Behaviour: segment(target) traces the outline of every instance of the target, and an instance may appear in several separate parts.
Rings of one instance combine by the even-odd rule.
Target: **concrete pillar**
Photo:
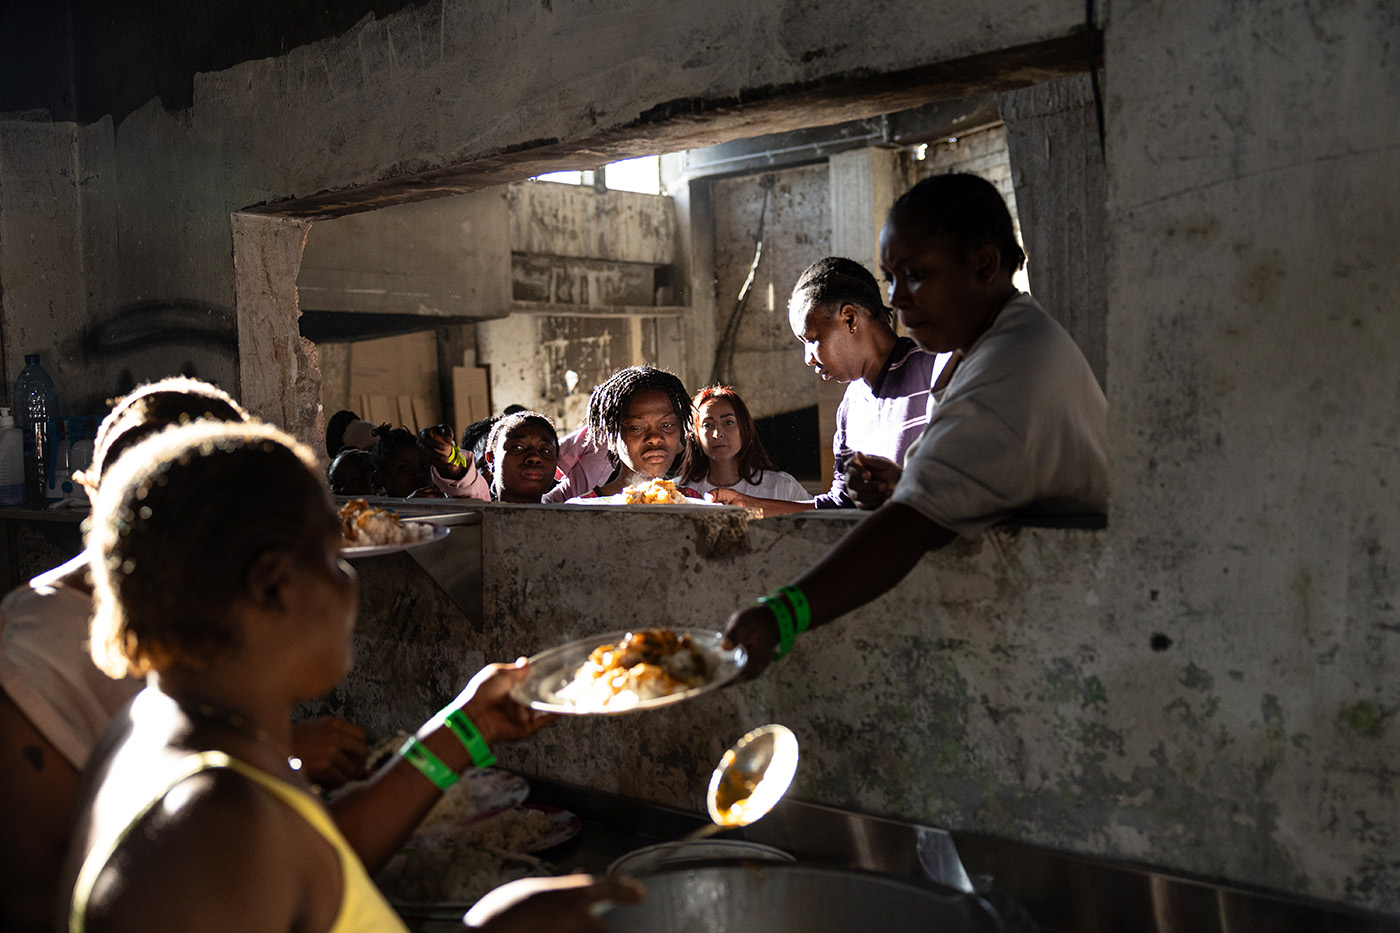
[[[317,450],[324,449],[324,417],[321,411],[321,383],[314,344],[300,336],[296,283],[302,252],[310,222],[292,218],[248,213],[234,213],[232,223],[241,402],[252,415],[279,426]]]

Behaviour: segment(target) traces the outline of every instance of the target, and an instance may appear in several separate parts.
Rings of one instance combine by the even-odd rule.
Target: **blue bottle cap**
[[[25,361],[26,365],[39,365],[40,355],[36,353],[25,355]]]

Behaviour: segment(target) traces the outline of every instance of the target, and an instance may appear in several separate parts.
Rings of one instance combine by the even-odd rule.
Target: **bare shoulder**
[[[303,818],[248,777],[223,768],[204,771],[180,782],[129,831],[97,879],[87,913],[87,928],[92,931],[200,929],[204,931],[328,929],[334,917],[334,905],[324,926],[306,920],[325,914],[315,872],[327,870],[330,880],[339,876],[334,850]],[[338,903],[340,889],[335,885],[329,895]]]

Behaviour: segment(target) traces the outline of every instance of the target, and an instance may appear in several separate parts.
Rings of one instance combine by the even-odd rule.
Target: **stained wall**
[[[908,583],[837,628],[813,636],[773,676],[676,717],[583,724],[511,759],[542,771],[680,799],[702,760],[755,720],[793,719],[815,750],[798,790],[833,802],[1400,912],[1394,685],[1400,466],[1396,230],[1400,199],[1390,177],[1400,138],[1400,86],[1394,79],[1394,5],[1121,1],[1099,6],[1106,120],[1107,351],[1113,488],[1107,531],[1003,531],[925,559]],[[295,267],[305,227],[264,213],[276,204],[308,215],[516,180],[568,161],[683,148],[851,111],[842,90],[876,78],[882,106],[896,110],[921,80],[963,93],[999,66],[1047,80],[1055,70],[1005,52],[1059,39],[1082,49],[1083,5],[1056,0],[996,4],[667,2],[648,5],[447,3],[409,7],[307,44],[194,74],[187,104],[160,101],[66,125],[11,113],[0,125],[0,263],[8,373],[25,344],[62,358],[60,372],[94,398],[127,375],[160,374],[184,362],[240,388],[257,412],[299,431],[313,421],[306,349],[285,336],[295,317]],[[749,551],[722,557],[691,519],[561,516],[527,509],[506,535],[485,531],[493,655],[513,632],[541,644],[625,617],[709,621],[796,572],[840,535],[842,518],[752,525]],[[133,307],[159,326],[172,305],[178,321],[205,324],[172,342],[111,358],[82,350],[85,332]],[[629,763],[651,748],[654,784],[607,767],[604,752]]]

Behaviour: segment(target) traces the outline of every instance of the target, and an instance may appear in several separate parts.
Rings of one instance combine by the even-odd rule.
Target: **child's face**
[[[639,392],[630,401],[621,436],[614,445],[614,451],[626,468],[651,479],[667,476],[682,441],[681,420],[667,394],[660,390],[652,389]]]
[[[918,230],[897,215],[885,224],[880,237],[881,271],[888,288],[888,298],[909,333],[926,351],[943,352],[968,348],[985,329],[988,298],[1000,270],[999,255],[990,244],[974,251],[965,250],[947,238],[931,236]]]
[[[732,403],[726,399],[717,398],[705,402],[696,413],[696,435],[701,448],[712,463],[726,462],[737,456],[743,449],[742,432]]]
[[[328,472],[328,480],[331,492],[337,495],[362,496],[373,495],[373,474],[368,458],[362,455],[340,454],[332,463]]]
[[[381,478],[386,496],[402,498],[407,497],[417,490],[429,484],[430,480],[427,465],[419,448],[415,445],[405,445],[389,458]]]
[[[555,437],[536,424],[524,423],[511,430],[490,458],[496,472],[500,500],[507,502],[537,502],[554,486],[558,452]]]

